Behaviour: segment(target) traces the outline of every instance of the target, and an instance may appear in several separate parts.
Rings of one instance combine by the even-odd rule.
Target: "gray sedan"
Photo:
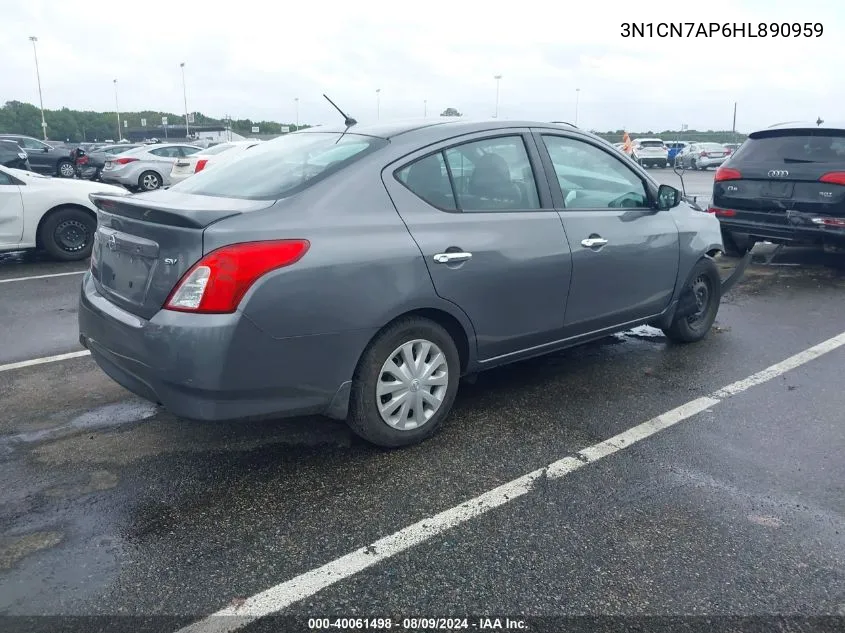
[[[452,409],[461,376],[568,347],[642,324],[658,326],[675,342],[694,342],[705,337],[716,317],[724,287],[712,257],[723,249],[718,219],[687,204],[675,188],[657,184],[644,170],[600,138],[573,128],[530,122],[428,121],[354,128],[312,128],[257,146],[224,170],[205,170],[169,189],[130,196],[91,195],[100,212],[90,270],[83,279],[79,313],[80,339],[103,370],[126,388],[190,420],[216,420],[318,413],[346,421],[357,434],[376,444],[393,448],[418,442],[433,434]],[[739,266],[727,285],[743,273]]]
[[[201,150],[201,148],[185,144],[159,144],[141,146],[122,153],[115,157],[107,158],[100,174],[101,181],[113,184],[119,184],[134,190],[149,191],[170,185],[170,173],[175,162],[180,158],[191,155]]]
[[[730,153],[723,145],[716,143],[699,142],[692,143],[680,151],[675,157],[675,165],[696,170],[700,169],[705,170],[710,167],[719,167],[726,161]]]

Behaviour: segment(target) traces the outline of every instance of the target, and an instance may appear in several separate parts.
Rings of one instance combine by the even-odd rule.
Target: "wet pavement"
[[[105,377],[88,356],[0,372],[0,615],[173,615],[195,620],[322,565],[399,530],[792,356],[845,331],[845,274],[811,249],[790,249],[765,262],[775,247],[760,244],[746,278],[725,298],[713,333],[699,345],[671,346],[659,331],[645,327],[574,349],[482,374],[475,384],[462,385],[452,417],[440,433],[422,445],[399,451],[378,450],[354,438],[343,424],[320,418],[240,423],[185,422],[133,396]],[[291,605],[284,613],[312,616],[548,615],[552,614],[685,615],[845,614],[845,394],[841,382],[845,346],[720,403],[648,439],[467,522]],[[79,275],[0,283],[0,364],[77,350],[75,304]],[[84,267],[7,256],[0,264],[0,280],[80,270]],[[652,170],[664,182],[678,181],[672,170]],[[687,179],[687,189],[707,190],[707,182]],[[726,274],[735,261],[721,260]]]

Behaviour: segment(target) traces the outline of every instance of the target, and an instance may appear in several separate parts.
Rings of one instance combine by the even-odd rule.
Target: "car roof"
[[[776,130],[805,130],[809,129],[816,130],[828,130],[845,131],[845,122],[823,122],[819,125],[814,121],[793,121],[789,122],[784,122],[772,125],[768,127],[757,130],[754,133]]]
[[[451,117],[441,117],[437,119],[418,119],[398,120],[381,123],[352,126],[346,133],[388,139],[401,137],[410,142],[428,142],[432,143],[458,136],[478,132],[494,131],[498,129],[531,128],[566,130],[571,133],[598,139],[609,144],[598,136],[578,128],[568,123],[546,122],[514,119]],[[291,134],[324,133],[342,133],[348,129],[343,125],[331,125],[327,126],[316,126],[295,132]]]

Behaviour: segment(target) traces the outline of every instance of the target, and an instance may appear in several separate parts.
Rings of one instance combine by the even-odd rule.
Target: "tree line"
[[[56,110],[44,110],[48,138],[59,141],[82,142],[117,137],[117,113],[72,110],[67,108]],[[0,132],[29,135],[38,138],[42,138],[40,109],[34,105],[18,101],[8,101],[0,109]],[[730,131],[668,130],[656,132],[650,130],[646,132],[628,132],[632,139],[640,137],[661,137],[664,141],[681,140],[692,142],[743,142],[747,136]],[[167,112],[143,111],[120,113],[121,127],[125,119],[131,129],[141,127],[142,118],[146,120],[148,128],[160,126],[162,117],[167,117],[169,125],[185,126],[185,116]],[[233,119],[229,122],[234,133],[249,136],[252,132],[252,127],[257,126],[260,134],[280,134],[283,125],[293,130],[297,127],[293,124],[270,121],[254,121],[250,119]],[[214,125],[225,126],[227,122],[198,113],[194,113],[194,123],[188,125]],[[625,130],[594,132],[612,143],[622,142]],[[450,107],[442,112],[440,116],[463,116],[457,109]],[[299,128],[310,127],[301,124]]]
[[[48,139],[60,141],[81,142],[117,138],[118,121],[116,112],[104,112],[82,111],[63,108],[59,110],[44,110]],[[10,133],[26,135],[42,139],[41,113],[39,108],[34,105],[18,101],[8,101],[0,109],[0,133]],[[185,125],[185,116],[167,112],[143,111],[120,113],[121,127],[125,119],[129,128],[141,127],[142,119],[146,120],[147,127],[161,126],[162,117],[167,117],[169,125]],[[280,134],[282,126],[288,126],[291,131],[297,127],[293,124],[270,121],[254,121],[250,119],[231,119],[229,123],[233,132],[247,136],[251,135],[253,126],[258,126],[260,134]],[[210,117],[200,113],[194,113],[194,122],[188,125],[214,125],[225,126],[227,121]],[[300,128],[309,127],[300,124]]]

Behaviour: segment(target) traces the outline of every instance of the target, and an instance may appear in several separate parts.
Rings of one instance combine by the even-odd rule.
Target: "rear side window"
[[[171,190],[200,195],[262,200],[275,200],[298,192],[336,173],[370,153],[382,148],[389,142],[385,139],[348,133],[344,134],[328,132],[305,132],[285,135],[274,140],[259,144],[242,154],[238,160],[227,165],[226,169],[204,170],[173,186]]]
[[[442,152],[418,160],[397,172],[396,176],[408,189],[431,205],[444,210],[453,211],[457,210],[456,204]]]
[[[0,170],[0,185],[10,185],[14,184],[10,176],[4,172]]]
[[[735,151],[732,165],[741,161],[746,163],[791,162],[845,163],[845,132],[833,133],[829,130],[810,130],[797,133],[774,134],[756,138],[750,138]]]
[[[541,208],[534,174],[522,136],[507,136],[486,139],[458,145],[419,160],[397,172],[396,177],[412,191],[427,202],[443,210],[459,210],[467,212],[536,210]]]
[[[150,153],[160,157],[180,157],[179,147],[165,147],[151,150],[150,149]]]

